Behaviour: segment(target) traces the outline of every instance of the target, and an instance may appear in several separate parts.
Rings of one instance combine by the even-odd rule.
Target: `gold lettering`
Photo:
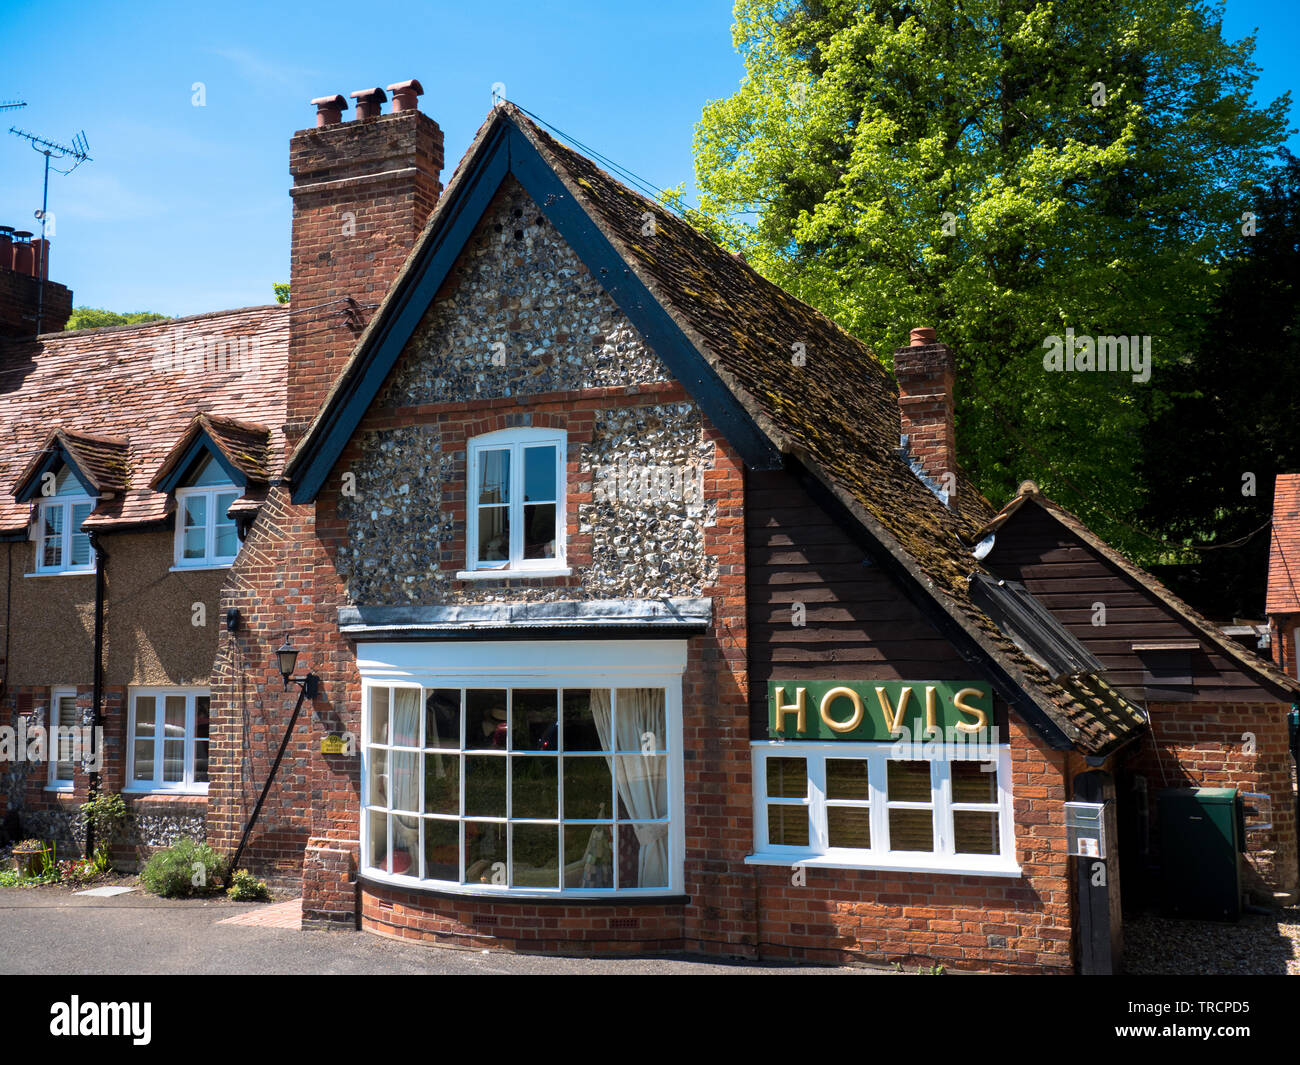
[[[861,724],[864,712],[864,708],[860,695],[851,688],[840,686],[828,690],[822,698],[819,709],[822,719],[828,727],[837,732],[851,732]],[[852,701],[854,708],[853,716],[846,721],[842,722],[837,721],[830,716],[829,706],[836,698],[847,697]]]
[[[806,731],[806,689],[802,687],[796,688],[796,701],[792,704],[783,704],[784,692],[784,687],[776,686],[774,695],[775,703],[774,711],[775,731],[785,733],[785,718],[792,713],[796,714],[796,731],[801,733]]]
[[[912,691],[911,686],[901,689],[898,707],[896,713],[892,706],[885,687],[877,686],[875,690],[880,704],[887,730],[891,734],[898,731],[902,719],[905,713]]]
[[[981,708],[969,705],[963,701],[964,697],[969,696],[980,697],[983,693],[977,688],[964,688],[957,692],[954,698],[954,706],[959,712],[973,716],[978,720],[974,723],[968,722],[958,722],[955,727],[962,732],[973,733],[981,731],[987,727],[988,719],[986,712]]]
[[[925,691],[926,707],[925,711],[926,717],[926,731],[938,733],[936,694],[936,686],[927,685]]]

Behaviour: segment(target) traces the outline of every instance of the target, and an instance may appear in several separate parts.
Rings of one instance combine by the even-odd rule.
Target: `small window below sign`
[[[847,868],[914,869],[920,871],[1016,874],[1008,748],[989,744],[821,743],[760,742],[753,744],[755,792],[755,853],[747,860],[753,864],[808,864]]]

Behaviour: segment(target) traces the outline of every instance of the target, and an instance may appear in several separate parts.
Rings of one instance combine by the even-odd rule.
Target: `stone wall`
[[[418,329],[377,404],[390,407],[563,392],[670,380],[667,370],[575,253],[542,216],[534,201],[512,176],[503,183]]]

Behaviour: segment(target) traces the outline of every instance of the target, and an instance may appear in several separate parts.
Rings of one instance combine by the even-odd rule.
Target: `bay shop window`
[[[472,893],[541,896],[668,895],[681,890],[680,691],[684,652],[675,641],[613,641],[587,644],[545,643],[375,645],[359,655],[363,678],[363,862],[365,875],[389,882]]]

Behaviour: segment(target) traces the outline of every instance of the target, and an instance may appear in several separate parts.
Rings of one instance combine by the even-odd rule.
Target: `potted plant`
[[[47,853],[52,853],[52,846],[47,846],[43,841],[36,839],[29,839],[18,842],[13,848],[11,854],[16,872],[23,877],[31,877],[39,875],[44,871]]]

